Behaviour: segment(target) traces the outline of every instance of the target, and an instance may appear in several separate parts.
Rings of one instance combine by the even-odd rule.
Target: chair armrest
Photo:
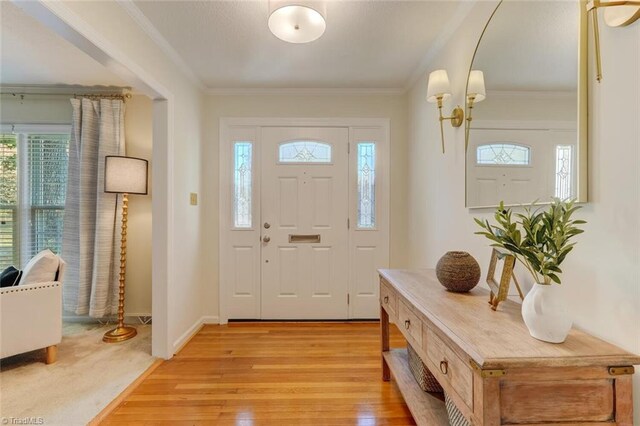
[[[62,336],[62,284],[58,282],[44,282],[3,288],[0,293],[0,358],[59,344]]]
[[[47,288],[58,287],[62,285],[62,283],[58,281],[53,281],[49,282],[37,283],[32,284],[7,287],[0,289],[0,294],[4,295],[5,294],[22,292],[26,291],[30,291]]]

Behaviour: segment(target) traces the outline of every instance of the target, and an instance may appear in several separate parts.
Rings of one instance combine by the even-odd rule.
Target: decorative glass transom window
[[[556,168],[555,191],[555,197],[556,197],[562,200],[567,200],[574,197],[573,188],[573,166],[573,147],[570,145],[558,145],[556,148]]]
[[[284,163],[331,163],[332,157],[332,148],[330,144],[312,141],[294,141],[290,142],[284,143],[279,146],[279,162]]]
[[[234,227],[239,228],[252,228],[252,142],[234,142],[234,186],[233,205]]]
[[[495,143],[493,144],[481,145],[477,147],[477,164],[484,165],[502,165],[523,166],[530,165],[530,148],[522,145],[506,143]]]
[[[375,142],[362,142],[357,144],[357,174],[358,196],[358,203],[357,226],[359,228],[370,229],[375,228],[376,219],[375,214],[376,210],[375,199],[376,190],[375,185],[376,145]]]

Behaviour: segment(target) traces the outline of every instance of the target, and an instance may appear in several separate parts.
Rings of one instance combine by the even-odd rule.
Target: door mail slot
[[[319,234],[308,235],[298,234],[289,234],[289,243],[320,243],[321,241],[321,235]]]

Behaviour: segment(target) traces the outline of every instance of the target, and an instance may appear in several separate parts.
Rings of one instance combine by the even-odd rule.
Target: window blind
[[[30,258],[42,250],[49,249],[56,253],[61,251],[67,176],[69,135],[28,135],[27,143],[28,151],[28,177],[30,201],[30,236],[26,255]]]
[[[14,263],[18,256],[18,233],[16,220],[17,208],[17,140],[16,135],[10,134],[0,134],[0,266],[1,270]]]
[[[67,176],[69,134],[19,134],[17,135],[1,135],[0,143],[0,268],[4,269],[8,265],[23,267],[29,259],[42,250],[49,249],[56,253],[61,251]]]

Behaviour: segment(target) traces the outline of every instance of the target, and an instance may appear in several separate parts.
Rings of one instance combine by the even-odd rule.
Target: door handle
[[[270,241],[270,237],[266,235],[265,235],[262,240],[265,243],[269,243]]]

